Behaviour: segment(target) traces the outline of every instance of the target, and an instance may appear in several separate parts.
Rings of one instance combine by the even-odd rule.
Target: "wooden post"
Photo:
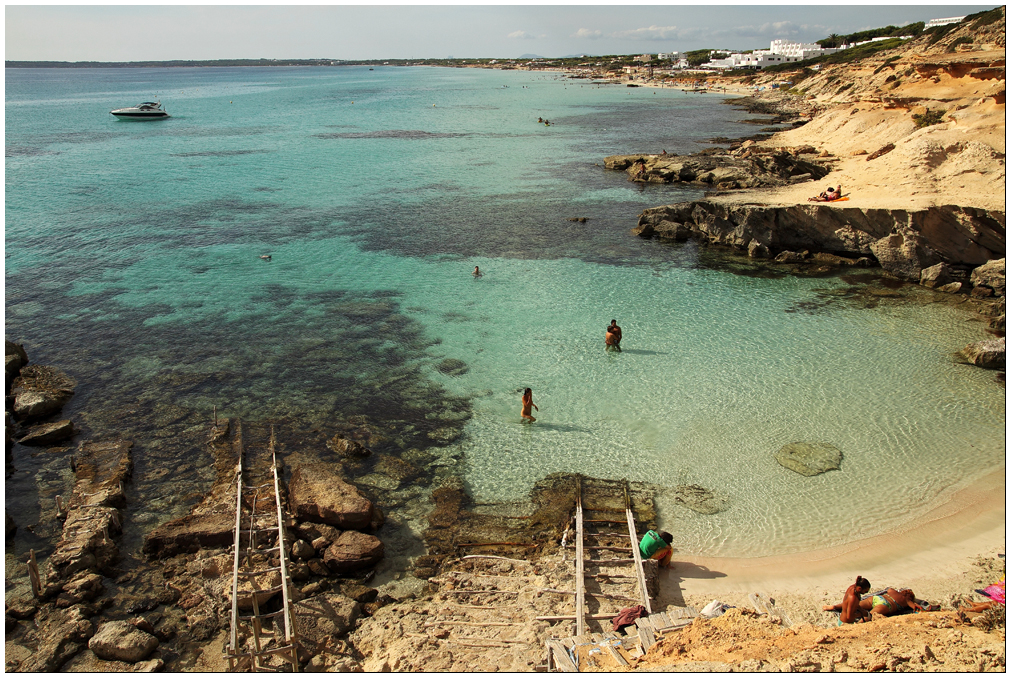
[[[62,499],[61,495],[56,495],[55,499],[57,507],[57,515],[58,517],[63,515],[65,511],[62,503]]]
[[[30,548],[28,564],[29,576],[34,598],[39,598],[41,591],[41,580],[39,574],[38,567],[34,550]]]

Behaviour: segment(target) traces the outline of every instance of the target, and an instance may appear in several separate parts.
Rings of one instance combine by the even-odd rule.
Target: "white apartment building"
[[[674,51],[675,52],[663,53],[657,53],[657,59],[663,61],[675,61],[679,60],[680,56],[680,52]]]
[[[938,18],[929,21],[924,25],[924,30],[939,26],[941,26],[960,22],[966,17],[962,16],[960,17]]]

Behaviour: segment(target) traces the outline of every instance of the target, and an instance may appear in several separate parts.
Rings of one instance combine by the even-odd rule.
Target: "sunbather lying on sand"
[[[855,623],[870,620],[869,607],[865,608],[861,606],[861,596],[869,592],[870,584],[865,578],[858,576],[854,584],[847,589],[842,603],[823,607],[824,611],[840,611],[840,620],[844,623]]]
[[[825,191],[815,197],[809,198],[808,201],[817,202],[829,202],[837,200],[843,197],[841,185],[836,188],[830,187]]]
[[[927,610],[928,608],[917,603],[913,591],[909,589],[897,590],[889,587],[885,592],[875,595],[868,599],[871,603],[869,610],[872,618],[876,616],[891,616],[907,609],[918,610]],[[866,606],[867,600],[861,602],[861,608]]]

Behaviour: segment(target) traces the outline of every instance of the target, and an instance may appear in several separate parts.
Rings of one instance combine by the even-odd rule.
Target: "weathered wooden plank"
[[[625,493],[626,517],[629,534],[635,567],[635,571],[638,581],[642,603],[646,609],[647,613],[652,613],[651,604],[647,591],[644,573],[642,566],[641,557],[634,519],[628,492],[627,482],[624,488]]]
[[[645,634],[645,639],[647,643],[644,647],[644,651],[648,651],[649,647],[656,643],[654,634],[652,630],[649,626],[647,626],[639,629],[640,640],[643,638],[643,634]]]
[[[583,529],[583,518],[581,494],[581,481],[577,476],[576,501],[576,527],[577,531],[576,544],[576,563],[575,567],[576,591],[576,636],[582,635],[585,630],[585,600],[584,596],[585,586],[584,576],[583,549],[584,534]]]
[[[604,639],[603,634],[599,633],[592,633],[591,636],[591,642],[598,644]]]
[[[576,667],[569,656],[566,648],[561,642],[553,640],[549,640],[548,645],[552,653],[553,663],[563,672],[577,672]]]
[[[606,643],[604,646],[612,657],[618,664],[620,666],[627,666],[628,664],[627,660],[625,660],[621,653],[610,643]]]

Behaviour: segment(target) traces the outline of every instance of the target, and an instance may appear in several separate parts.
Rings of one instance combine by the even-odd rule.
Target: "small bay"
[[[677,537],[681,552],[728,556],[772,555],[816,549],[898,528],[1005,462],[1005,393],[989,372],[954,363],[953,352],[985,336],[982,324],[948,298],[911,285],[892,290],[874,276],[803,278],[720,251],[642,240],[628,233],[645,207],[702,197],[694,188],[634,185],[602,166],[605,155],[638,152],[688,153],[706,147],[705,139],[752,134],[751,115],[720,103],[722,97],[566,80],[549,73],[468,69],[346,68],[6,69],[6,337],[25,342],[33,361],[63,367],[80,381],[72,412],[82,412],[87,435],[135,437],[139,487],[154,497],[166,473],[159,427],[166,422],[207,420],[213,415],[310,422],[319,427],[361,416],[397,432],[376,450],[396,454],[436,442],[447,425],[460,428],[446,447],[473,498],[483,502],[520,500],[538,478],[558,470],[659,485],[660,523]],[[841,469],[808,479],[781,467],[773,455],[788,442],[827,442],[843,451]],[[697,484],[725,499],[726,511],[704,516],[677,503],[672,487]],[[159,96],[172,118],[154,122],[118,122],[108,111]],[[209,481],[195,448],[173,473],[195,493]],[[191,498],[149,504],[136,519],[151,525],[180,511]],[[612,317],[624,328],[623,353],[604,353],[603,329]],[[519,421],[520,392],[529,385],[540,408],[533,426]],[[20,470],[59,475],[42,461],[28,462]],[[128,414],[146,402],[162,419]],[[440,371],[444,360],[463,361],[465,369]],[[15,490],[35,483],[19,476]]]

